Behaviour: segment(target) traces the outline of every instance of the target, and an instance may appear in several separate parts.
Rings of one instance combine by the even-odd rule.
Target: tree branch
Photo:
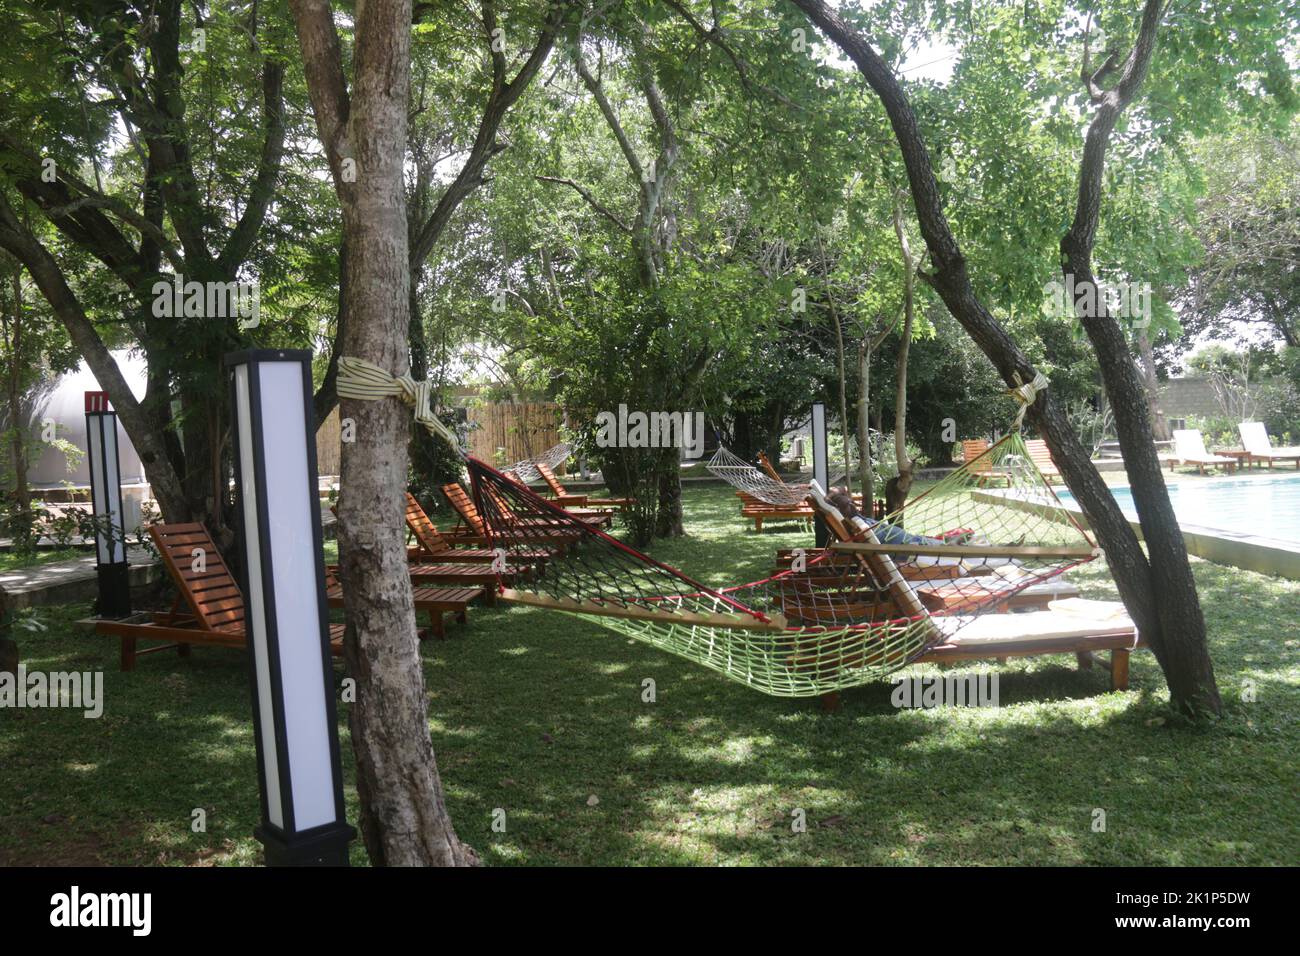
[[[567,185],[578,192],[594,210],[609,220],[623,232],[630,235],[634,229],[602,204],[583,186],[570,178],[536,175],[537,181]]]

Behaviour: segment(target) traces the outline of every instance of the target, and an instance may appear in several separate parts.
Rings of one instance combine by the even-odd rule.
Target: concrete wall
[[[1189,376],[1170,380],[1162,384],[1160,391],[1160,403],[1166,419],[1199,417],[1204,418],[1218,418],[1224,414],[1216,398],[1213,385],[1207,377]],[[1258,400],[1262,387],[1257,383],[1250,386],[1251,393]],[[1260,407],[1259,414],[1266,410]]]

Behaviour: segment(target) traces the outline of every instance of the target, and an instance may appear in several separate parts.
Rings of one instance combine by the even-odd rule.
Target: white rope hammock
[[[776,480],[759,469],[740,459],[723,446],[719,446],[717,452],[705,467],[709,472],[739,490],[749,494],[768,504],[779,505],[800,505],[809,494],[809,485],[804,483],[790,484]]]
[[[538,455],[514,464],[503,470],[512,472],[522,481],[526,483],[540,481],[542,477],[536,466],[543,465],[552,470],[556,469],[571,455],[571,447],[566,443],[560,443]]]

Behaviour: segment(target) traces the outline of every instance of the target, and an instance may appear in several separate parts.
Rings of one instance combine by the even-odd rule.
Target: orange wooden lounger
[[[546,519],[519,519],[520,535],[529,539],[533,546],[562,547],[575,542],[582,536],[583,531]],[[466,533],[465,540],[488,541],[490,537],[482,517],[473,501],[461,485],[453,482],[441,486],[441,491],[465,525]],[[457,535],[445,535],[450,540],[459,540]]]
[[[990,447],[989,443],[985,438],[962,440],[963,460],[969,473],[976,477],[978,486],[982,487],[988,481],[1006,481],[1010,484],[1010,479],[1005,471],[995,468],[991,459],[987,457]]]
[[[543,463],[534,466],[552,492],[554,502],[564,507],[593,507],[598,508],[605,507],[623,510],[634,506],[636,502],[635,498],[628,497],[614,498],[596,498],[583,494],[571,494],[559,480],[552,469]]]
[[[430,618],[429,633],[438,638],[446,637],[444,615],[450,612],[461,625],[467,624],[467,607],[473,601],[484,596],[485,592],[482,587],[413,587],[413,598],[416,612],[426,612]],[[343,589],[333,571],[327,573],[327,603],[332,608],[342,608],[344,604]],[[426,629],[421,628],[419,634],[421,638],[426,637]]]
[[[1036,468],[1043,476],[1049,485],[1063,477],[1053,460],[1049,448],[1043,439],[1025,440],[1026,449]]]
[[[121,670],[132,671],[138,656],[175,647],[185,656],[193,644],[238,648],[246,647],[245,606],[242,594],[204,525],[197,522],[171,525],[155,524],[148,529],[178,593],[170,612],[153,614],[153,621],[98,621],[95,626],[95,632],[119,638],[121,643]],[[343,624],[332,624],[330,628],[331,650],[336,657],[342,653]],[[137,650],[139,640],[166,642],[162,646]]]
[[[484,547],[456,547],[456,540],[444,536],[435,526],[414,495],[408,491],[405,518],[408,528],[415,537],[417,545],[408,551],[408,558],[423,563],[490,564],[496,559],[496,549]],[[544,548],[512,550],[509,556],[512,561],[530,564],[541,564],[554,555],[554,551]]]
[[[999,602],[972,616],[950,615],[932,616],[927,605],[935,603],[933,591],[927,596],[899,572],[888,551],[847,551],[869,568],[876,580],[884,582],[892,603],[909,616],[929,619],[935,630],[936,641],[915,659],[917,663],[995,659],[1003,662],[1010,657],[1074,653],[1081,668],[1092,667],[1094,652],[1110,651],[1111,689],[1124,691],[1128,686],[1130,652],[1144,645],[1122,604],[1076,598],[1052,599],[1044,610],[1007,611],[1012,601]],[[880,547],[871,530],[855,531],[830,504],[816,501],[816,494],[810,496],[838,540],[837,548]],[[839,705],[838,691],[822,696],[823,707],[833,709]],[[947,606],[962,608],[956,603]]]

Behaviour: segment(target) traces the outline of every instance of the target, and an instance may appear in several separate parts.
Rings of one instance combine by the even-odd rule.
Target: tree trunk
[[[914,319],[915,263],[905,229],[901,204],[896,201],[894,208],[894,227],[899,242],[904,272],[904,318],[896,364],[895,430],[895,449],[898,474],[887,486],[886,507],[890,514],[901,510],[908,497],[913,480],[913,466],[907,451],[906,434],[907,383],[907,366]]]
[[[857,403],[857,427],[860,456],[860,479],[862,488],[864,514],[873,514],[874,492],[874,478],[871,459],[869,408],[870,364],[873,350],[870,333],[866,332],[859,346],[859,395]]]
[[[677,448],[670,448],[659,455],[658,482],[658,503],[655,521],[655,536],[669,538],[680,537],[685,534],[680,475],[680,464]]]
[[[1147,396],[1120,325],[1107,313],[1103,295],[1092,295],[1098,315],[1090,318],[1080,308],[1089,290],[1100,291],[1092,271],[1091,256],[1099,221],[1106,148],[1114,126],[1142,83],[1154,51],[1162,7],[1162,0],[1146,0],[1137,37],[1116,86],[1102,92],[1096,76],[1087,82],[1096,111],[1086,133],[1074,220],[1060,242],[1063,275],[1068,284],[1072,277],[1079,297],[1075,304],[1085,331],[1093,345],[1112,407],[1125,468],[1147,548],[1150,586],[1158,596],[1159,641],[1152,644],[1167,680],[1173,705],[1188,714],[1221,713],[1221,704],[1207,645],[1205,624],[1182,533],[1170,501],[1155,447]]]
[[[31,503],[26,452],[26,432],[20,419],[21,388],[23,332],[23,304],[21,267],[16,265],[13,275],[13,313],[10,340],[10,366],[8,380],[8,396],[12,462],[14,477],[14,503],[18,512],[23,516],[25,526]]]
[[[370,858],[375,865],[459,865],[473,862],[473,853],[458,840],[447,812],[428,728],[426,691],[420,659],[402,519],[410,412],[392,398],[379,401],[343,400],[339,414],[356,422],[355,441],[342,445],[339,514],[340,567],[347,624],[344,658],[359,687],[350,717],[362,811],[360,826]],[[349,103],[338,38],[328,0],[291,0],[317,125],[328,155],[342,209],[347,246],[348,323],[342,346],[344,354],[365,359],[396,375],[406,371],[410,300],[409,244],[403,180],[409,87],[411,0],[373,0],[356,8],[353,86]],[[345,160],[355,163],[355,176],[343,175]]]
[[[1154,350],[1146,329],[1139,329],[1137,339],[1141,361],[1141,373],[1148,406],[1148,411],[1155,441],[1171,441],[1172,433],[1161,406],[1159,398],[1159,385],[1155,365]]]
[[[1108,375],[1106,380],[1135,497],[1152,554],[1151,564],[1065,416],[1047,391],[1039,393],[1027,414],[1046,439],[1056,462],[1107,555],[1110,570],[1131,617],[1155,653],[1169,684],[1173,707],[1186,713],[1219,712],[1220,706],[1209,660],[1204,627],[1181,535],[1177,529],[1156,460],[1141,390],[1123,338],[1112,320],[1084,323]],[[973,291],[964,257],[947,222],[930,159],[911,106],[891,70],[870,45],[821,0],[792,0],[854,63],[880,99],[888,115],[906,167],[917,217],[934,269],[926,278],[1010,386],[1033,380],[1034,368]],[[1089,130],[1082,169],[1100,171],[1108,130],[1094,122]],[[1072,244],[1073,228],[1061,244],[1077,283],[1092,276],[1086,256]],[[1099,207],[1101,177],[1081,176],[1079,212]],[[1142,26],[1159,19],[1159,0],[1148,0]],[[1140,422],[1133,422],[1135,405],[1141,408]],[[1114,349],[1116,334],[1123,348]]]

